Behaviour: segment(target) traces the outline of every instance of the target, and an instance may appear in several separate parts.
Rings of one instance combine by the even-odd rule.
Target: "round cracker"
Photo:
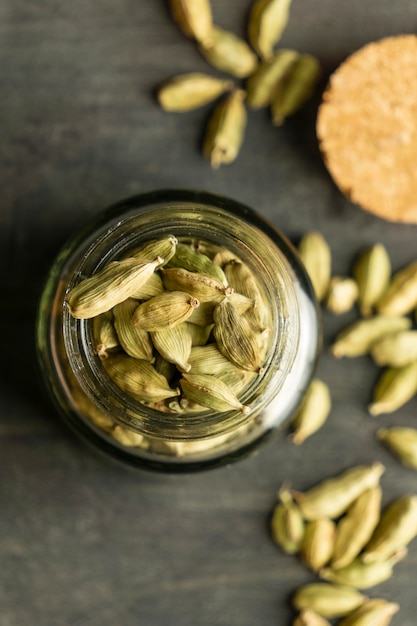
[[[334,181],[344,194],[354,203],[386,220],[400,222],[417,223],[417,35],[402,35],[387,38],[368,44],[347,58],[331,76],[318,111],[317,124],[317,135],[325,163]]]

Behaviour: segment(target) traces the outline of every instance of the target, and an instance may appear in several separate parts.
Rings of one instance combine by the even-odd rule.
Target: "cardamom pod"
[[[212,12],[211,5],[209,0],[169,0],[170,8],[173,19],[181,29],[185,35],[198,41],[205,40],[210,40],[212,28]]]
[[[323,617],[332,619],[345,616],[363,604],[367,598],[357,590],[351,587],[340,585],[325,583],[311,583],[298,588],[293,596],[292,601],[294,608],[299,611],[306,610],[313,610]]]
[[[225,372],[229,372],[239,370],[236,366],[227,359],[220,351],[215,343],[212,343],[204,346],[193,347],[190,352],[189,361],[191,365],[193,373],[200,373],[198,374],[209,373],[215,376]]]
[[[281,37],[288,23],[291,0],[255,0],[250,11],[248,26],[248,37],[252,46],[261,57],[268,60],[272,57],[274,47]]]
[[[305,524],[298,505],[295,503],[289,491],[285,487],[279,491],[279,502],[274,506],[270,524],[272,539],[286,554],[293,554],[299,551],[304,537],[305,529]]]
[[[108,357],[108,351],[120,346],[119,341],[114,326],[112,311],[108,311],[93,318],[93,334],[97,353],[100,358],[103,359]]]
[[[127,394],[131,396],[136,400],[140,402],[152,402],[162,400],[179,395],[179,390],[170,388],[167,380],[160,374],[156,370],[149,362],[133,358],[123,354],[113,356],[104,361],[106,371],[115,384]]]
[[[319,574],[322,579],[335,583],[354,587],[358,589],[368,589],[377,585],[391,578],[394,565],[406,556],[407,550],[404,548],[385,560],[380,560],[369,563],[364,563],[359,556],[348,565],[342,568],[335,570],[331,568],[325,568],[320,570]]]
[[[142,285],[131,294],[131,297],[137,300],[147,300],[157,295],[161,294],[164,290],[163,284],[160,275],[156,272],[154,272],[143,285]]]
[[[228,164],[232,162],[237,158],[243,142],[247,123],[247,114],[244,102],[245,92],[240,89],[236,89],[216,106],[209,120],[203,142],[203,154],[210,161],[212,168],[216,169],[223,164]]]
[[[194,251],[190,247],[183,244],[179,244],[176,249],[175,255],[170,260],[167,267],[172,267],[181,268],[193,272],[200,273],[216,281],[221,284],[226,288],[229,286],[224,272],[220,266],[216,264],[207,256],[199,252]]]
[[[246,101],[248,106],[253,109],[257,109],[269,106],[272,100],[274,92],[277,87],[284,78],[286,74],[300,55],[296,51],[288,49],[282,49],[275,52],[269,60],[261,62],[258,67],[252,75],[248,77],[246,84],[247,97]]]
[[[388,287],[376,304],[376,308],[381,315],[398,316],[406,314],[412,311],[417,306],[417,261],[415,261],[397,272],[393,277]]]
[[[299,254],[312,283],[317,300],[321,302],[327,293],[331,276],[331,253],[329,245],[319,231],[310,231],[305,234],[299,243],[298,248]]]
[[[371,356],[376,364],[380,366],[401,367],[407,365],[413,361],[417,361],[417,330],[407,330],[394,333],[390,333],[384,336],[373,344],[370,351]]]
[[[293,626],[331,626],[330,622],[324,618],[314,611],[307,609],[300,612],[300,613],[293,622]]]
[[[362,559],[364,563],[370,563],[387,559],[407,546],[417,535],[417,495],[406,494],[397,499],[388,506],[383,512],[380,520],[373,534],[362,555]]]
[[[401,368],[388,368],[383,371],[375,387],[373,394],[373,402],[368,406],[368,410],[371,415],[376,416],[385,413],[391,413],[397,410],[413,398],[417,391],[417,360]]]
[[[328,518],[319,518],[319,519],[308,522],[306,526],[304,539],[300,551],[300,555],[305,564],[311,569],[316,572],[320,570],[327,564],[331,557],[333,552],[335,538],[336,526],[334,522]]]
[[[259,371],[261,367],[261,355],[259,346],[256,335],[252,330],[250,325],[246,318],[238,313],[232,303],[226,298],[217,305],[214,311],[214,324],[213,334],[216,340],[218,348],[223,355],[238,367],[251,371]]]
[[[229,284],[235,291],[251,300],[255,305],[251,310],[251,314],[261,329],[264,328],[264,324],[267,323],[269,317],[268,312],[269,307],[265,304],[265,298],[259,287],[258,282],[248,265],[240,261],[232,260],[224,266],[224,271]]]
[[[180,371],[187,372],[191,369],[191,365],[188,361],[191,352],[192,342],[190,334],[188,333],[184,322],[171,327],[165,328],[151,332],[151,336],[154,347],[159,353],[163,357],[169,362],[174,363]]]
[[[351,504],[345,515],[337,524],[334,550],[331,562],[332,569],[335,570],[342,568],[350,564],[359,554],[370,539],[379,521],[382,495],[382,491],[379,485],[366,490]]]
[[[389,285],[391,274],[391,264],[389,256],[386,249],[382,244],[378,243],[366,249],[360,254],[353,267],[353,275],[357,283],[359,291],[358,298],[360,311],[363,316],[367,317],[372,314],[374,305],[381,297]]]
[[[382,428],[377,431],[377,436],[395,455],[404,465],[417,470],[417,429],[408,427],[391,427],[389,428]]]
[[[177,375],[178,371],[175,365],[169,362],[165,359],[156,351],[155,360],[153,364],[156,371],[160,374],[166,378],[171,386]]]
[[[162,270],[162,278],[165,288],[172,291],[183,291],[198,299],[200,302],[204,302],[221,299],[230,294],[232,290],[211,277],[198,272],[194,272],[178,267],[167,268]]]
[[[347,327],[339,333],[330,349],[331,353],[337,358],[346,357],[355,357],[364,355],[368,353],[374,343],[386,334],[409,329],[411,325],[411,320],[404,317],[392,317],[379,315],[371,318],[358,320]]]
[[[120,344],[124,351],[130,356],[134,358],[141,359],[151,362],[154,358],[153,351],[153,346],[148,332],[139,327],[133,325],[132,320],[132,316],[138,305],[138,301],[129,297],[128,299],[117,305],[113,308],[114,320],[114,324]]]
[[[84,279],[71,289],[67,296],[66,301],[69,311],[74,318],[89,319],[108,311],[119,303],[131,296],[133,292],[146,282],[163,260],[160,258],[152,262],[143,262],[134,258],[129,258],[119,261],[112,261],[101,270],[89,277]]]
[[[212,300],[213,301],[200,302],[200,306],[194,309],[191,315],[187,321],[195,325],[206,328],[206,327],[211,326],[214,322],[213,316],[215,307],[217,303]]]
[[[166,111],[175,112],[184,112],[196,109],[212,102],[225,92],[232,90],[233,84],[230,80],[221,79],[202,73],[195,72],[193,73],[181,74],[167,81],[159,87],[157,96],[161,107]]]
[[[149,331],[154,331],[173,326],[185,321],[189,318],[195,308],[199,306],[199,300],[182,291],[165,292],[146,301],[139,305],[134,312],[132,318],[132,323],[137,326]]]
[[[167,235],[167,236],[143,242],[142,244],[130,252],[130,256],[137,258],[144,262],[147,261],[154,261],[160,257],[164,260],[161,264],[165,264],[172,258],[175,253],[178,241],[174,235]]]
[[[201,374],[183,374],[180,383],[183,393],[192,401],[200,405],[211,409],[220,412],[228,411],[233,409],[238,410],[245,414],[250,413],[250,407],[242,404],[226,384],[213,375]]]
[[[274,93],[271,104],[272,123],[276,126],[282,125],[287,117],[297,112],[312,96],[321,74],[321,68],[317,59],[310,55],[303,53],[290,69],[283,82]]]
[[[256,56],[244,39],[239,37],[233,33],[217,26],[213,26],[209,38],[200,42],[199,50],[209,64],[220,70],[238,78],[245,78],[251,74],[257,66],[258,61]]]
[[[205,346],[209,339],[214,325],[200,326],[191,322],[189,317],[188,320],[184,323],[186,332],[190,335],[192,347]]]
[[[351,310],[358,298],[358,286],[355,280],[351,278],[339,276],[333,276],[330,280],[328,290],[325,297],[324,303],[326,308],[331,312],[336,315],[345,313]]]
[[[374,487],[379,484],[379,480],[385,469],[381,463],[376,462],[370,466],[359,465],[349,469],[338,476],[327,479],[323,481],[306,492],[294,492],[293,495],[300,508],[305,519],[310,520],[318,519],[322,517],[327,517],[335,519],[345,512],[357,497],[366,490]]]
[[[302,400],[300,407],[291,421],[294,431],[291,435],[292,441],[296,444],[301,444],[309,437],[320,429],[327,419],[331,410],[331,400],[329,388],[324,382],[318,379],[313,379]]]
[[[397,603],[388,602],[383,599],[372,599],[367,601],[342,620],[339,624],[339,626],[389,626],[393,616],[398,612],[400,607]]]

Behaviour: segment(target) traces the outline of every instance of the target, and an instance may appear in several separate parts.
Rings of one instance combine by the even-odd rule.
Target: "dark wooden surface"
[[[44,399],[35,375],[34,344],[34,314],[44,275],[63,242],[90,217],[117,200],[138,192],[167,187],[194,187],[229,195],[258,209],[295,242],[308,228],[319,228],[332,245],[335,273],[346,274],[359,248],[381,240],[386,245],[395,268],[417,257],[417,227],[386,223],[354,207],[335,189],[320,160],[314,132],[318,97],[281,129],[273,129],[266,112],[250,113],[246,141],[237,162],[214,173],[200,155],[200,142],[208,108],[184,115],[162,113],[154,99],[154,86],[178,72],[208,69],[191,42],[183,37],[170,19],[164,0],[95,0],[2,0],[0,7],[0,153],[1,165],[0,210],[1,263],[0,564],[0,626],[266,626],[291,624],[290,594],[297,586],[315,579],[296,558],[284,556],[271,542],[267,526],[276,491],[284,480],[300,490],[356,464],[380,460],[388,467],[382,479],[385,503],[406,492],[417,492],[417,474],[400,466],[376,441],[373,433],[380,424],[416,425],[416,399],[394,414],[371,419],[365,410],[378,372],[368,358],[337,362],[326,352],[330,339],[356,315],[324,316],[325,345],[318,372],[332,389],[333,411],[323,430],[299,448],[281,436],[251,457],[230,467],[194,475],[176,477],[129,470],[95,454],[68,431]],[[413,0],[348,0],[294,0],[291,19],[281,44],[317,55],[325,69],[322,89],[328,74],[350,53],[374,38],[416,30],[417,12]],[[401,611],[392,622],[397,626],[415,625],[417,545],[413,542],[407,559],[396,566],[394,578],[368,593],[401,603]],[[242,34],[250,2],[246,0],[213,0],[215,22]]]

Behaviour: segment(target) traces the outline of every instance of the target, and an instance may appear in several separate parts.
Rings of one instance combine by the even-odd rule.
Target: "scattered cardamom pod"
[[[385,315],[397,316],[406,314],[412,311],[417,306],[417,260],[395,273],[392,278],[390,284],[376,304],[377,309],[380,314]]]
[[[218,348],[223,355],[238,367],[250,371],[259,371],[261,367],[261,354],[256,335],[252,329],[247,319],[238,313],[232,303],[226,298],[216,306],[214,313],[214,324],[213,334],[216,340]]]
[[[390,333],[384,336],[373,344],[370,350],[371,356],[376,364],[380,366],[401,367],[405,366],[414,361],[417,361],[417,330],[405,330],[394,333]]]
[[[198,41],[210,40],[212,28],[212,12],[211,5],[209,0],[169,0],[170,8],[173,19],[181,29],[185,35]]]
[[[417,429],[409,427],[391,427],[389,428],[380,428],[377,432],[377,436],[395,455],[404,465],[417,470]]]
[[[175,112],[186,112],[203,106],[216,100],[219,96],[233,88],[233,83],[229,80],[221,79],[203,73],[195,72],[193,73],[182,74],[170,79],[159,87],[157,96],[161,107],[166,111]]]
[[[358,589],[369,589],[391,578],[394,565],[406,556],[407,550],[404,548],[385,560],[380,560],[369,563],[363,562],[361,558],[356,558],[353,562],[346,566],[335,570],[331,568],[324,568],[318,573],[322,579],[335,583],[354,587]]]
[[[379,480],[385,469],[381,463],[376,462],[370,466],[359,465],[349,469],[338,476],[327,479],[323,481],[306,492],[293,492],[293,495],[300,508],[305,519],[310,520],[314,520],[323,517],[328,517],[332,519],[336,519],[345,512],[355,499],[366,490],[374,487],[379,484]]]
[[[290,69],[283,82],[274,93],[271,104],[272,123],[276,126],[282,125],[287,117],[297,112],[312,96],[317,83],[321,74],[321,68],[317,59],[310,55],[303,53]]]
[[[329,245],[319,231],[310,231],[305,234],[299,243],[298,248],[299,254],[312,283],[317,300],[321,302],[327,293],[331,276],[331,253]]]
[[[348,566],[359,554],[363,548],[369,541],[380,519],[380,514],[382,491],[379,485],[366,490],[351,504],[345,515],[337,524],[335,542],[331,563],[332,570],[336,570]]]
[[[131,298],[128,298],[113,308],[114,320],[114,326],[121,346],[126,353],[130,356],[138,359],[142,359],[150,362],[154,359],[153,350],[153,346],[148,332],[139,327],[133,325],[132,320],[132,316],[138,305],[138,301]]]
[[[291,0],[256,0],[251,7],[248,24],[248,37],[252,46],[261,57],[267,60],[271,59],[274,47],[281,37],[288,23]]]
[[[187,372],[192,368],[188,360],[192,346],[192,342],[190,334],[188,333],[184,322],[171,327],[165,328],[151,332],[151,336],[153,344],[158,353],[169,362],[174,363],[181,372]]]
[[[311,569],[316,572],[322,569],[328,562],[332,555],[334,546],[336,527],[335,522],[327,518],[319,518],[319,519],[308,522],[305,529],[305,533],[300,552],[300,555],[305,564]]]
[[[299,611],[306,610],[313,610],[323,617],[332,619],[345,616],[363,604],[367,598],[357,590],[352,587],[327,583],[311,583],[298,588],[293,596],[292,601],[294,608]]]
[[[351,310],[358,298],[358,286],[355,280],[349,277],[333,276],[330,280],[328,290],[324,300],[324,304],[329,311],[336,315],[345,313]]]
[[[380,520],[373,534],[362,555],[362,559],[364,563],[370,563],[387,559],[407,546],[417,535],[417,495],[406,494],[397,499],[388,506],[383,512]]]
[[[240,89],[235,89],[231,94],[218,104],[215,108],[209,120],[203,142],[203,154],[210,161],[212,168],[216,169],[221,165],[233,162],[237,157],[243,142],[247,123],[247,114],[244,102],[245,96],[245,92]]]
[[[388,333],[409,329],[411,325],[411,320],[404,317],[392,317],[379,315],[368,319],[361,319],[351,324],[339,333],[330,349],[331,353],[337,358],[362,356],[368,353],[375,342]]]
[[[371,415],[376,416],[381,414],[394,412],[408,402],[417,392],[417,360],[401,368],[388,368],[383,371],[375,387],[373,394],[373,402],[368,406],[368,410]]]
[[[180,384],[183,391],[187,398],[199,405],[209,408],[215,411],[222,412],[234,409],[240,410],[242,413],[246,414],[250,412],[250,407],[242,404],[228,386],[222,381],[213,375],[203,374],[184,374],[180,380]]]
[[[391,275],[391,264],[389,256],[386,249],[383,245],[378,243],[368,248],[361,253],[355,263],[352,272],[358,286],[359,292],[358,298],[360,311],[363,316],[367,317],[372,314],[374,306],[386,290],[389,284]]]
[[[66,301],[69,311],[74,318],[89,319],[108,311],[113,307],[127,298],[136,290],[147,281],[156,268],[164,261],[160,258],[152,262],[143,262],[134,258],[129,258],[119,261],[112,261],[96,274],[82,280],[74,287],[70,291],[67,296]]]
[[[279,502],[274,506],[270,524],[272,539],[286,554],[293,554],[299,551],[303,541],[305,530],[305,524],[299,508],[292,498],[291,494],[286,488],[282,488],[279,493]]]
[[[245,40],[244,40],[233,33],[217,26],[213,26],[209,38],[200,42],[199,50],[204,57],[211,65],[220,70],[239,78],[244,78],[252,74],[256,68],[258,63],[258,59]]]
[[[290,437],[295,444],[301,444],[309,437],[320,429],[327,419],[330,413],[331,407],[331,399],[328,386],[322,381],[316,378],[312,381],[303,398],[299,408],[291,421],[293,432]]]
[[[132,323],[137,326],[149,331],[154,331],[173,326],[187,320],[194,309],[199,306],[199,300],[182,291],[169,291],[154,297],[144,302],[137,307],[132,316]]]
[[[389,626],[393,617],[399,610],[400,606],[396,603],[389,602],[383,599],[372,599],[367,601],[339,622],[339,626]]]
[[[314,611],[308,609],[300,612],[294,621],[292,626],[331,626],[330,622],[324,618]]]
[[[246,84],[247,97],[246,101],[248,106],[253,109],[257,109],[269,106],[272,100],[274,92],[280,82],[300,55],[296,51],[288,49],[282,49],[275,52],[269,60],[261,62],[256,70],[252,75],[248,77]]]

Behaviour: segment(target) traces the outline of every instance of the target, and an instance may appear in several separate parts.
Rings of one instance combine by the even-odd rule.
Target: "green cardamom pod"
[[[401,368],[388,368],[383,371],[375,387],[373,394],[373,402],[368,406],[368,410],[371,415],[376,416],[385,413],[391,413],[397,410],[414,397],[417,392],[417,360]]]
[[[326,421],[331,411],[331,398],[329,388],[324,382],[318,379],[313,379],[302,400],[300,407],[291,421],[293,432],[290,437],[295,444],[302,444],[306,439],[319,430]]]
[[[245,414],[250,413],[250,407],[242,404],[226,384],[213,375],[203,374],[183,374],[180,383],[182,390],[186,397],[197,404],[211,409],[220,412],[228,411],[233,409],[238,410]]]
[[[323,235],[317,231],[308,231],[302,238],[298,246],[298,252],[312,283],[317,300],[321,302],[324,298],[328,290],[331,276],[331,250]]]
[[[379,560],[375,562],[368,563],[364,563],[360,557],[357,558],[348,565],[342,568],[335,570],[331,568],[325,568],[320,570],[319,574],[322,579],[335,583],[354,587],[358,589],[369,589],[391,578],[394,565],[406,556],[407,550],[404,548],[385,560]]]
[[[272,57],[275,44],[279,41],[288,23],[291,0],[256,0],[252,5],[249,17],[248,26],[248,37],[252,46],[261,57],[268,60]]]
[[[191,343],[192,347],[205,346],[209,340],[213,327],[213,325],[201,326],[190,322],[190,318],[188,318],[188,321],[184,322],[186,331],[191,339]]]
[[[191,352],[192,344],[191,337],[186,328],[184,322],[171,327],[165,328],[151,332],[151,337],[155,348],[167,361],[175,364],[181,372],[187,372],[191,369],[191,365],[188,360]]]
[[[417,470],[417,429],[409,427],[391,427],[389,428],[382,428],[377,431],[377,436],[395,455],[404,465]]]
[[[306,610],[301,611],[294,621],[292,626],[331,626],[330,622],[324,618],[314,611],[306,609]]]
[[[359,591],[351,587],[327,583],[311,583],[298,588],[293,596],[292,601],[294,608],[300,611],[308,609],[316,612],[323,617],[332,619],[345,616],[363,604],[367,598]]]
[[[388,287],[375,305],[380,315],[398,316],[407,314],[413,310],[417,304],[417,261],[415,261],[397,272],[393,277]]]
[[[183,244],[179,244],[176,249],[175,255],[170,260],[167,267],[172,267],[181,268],[193,272],[197,272],[215,280],[226,288],[229,286],[224,272],[220,266],[216,264],[207,256],[190,248],[190,247]]]
[[[169,235],[164,237],[144,242],[139,246],[130,252],[130,256],[140,259],[142,261],[154,261],[160,257],[163,261],[162,265],[167,263],[172,258],[175,253],[178,241],[174,235]]]
[[[120,344],[124,351],[130,356],[134,358],[141,359],[151,362],[153,359],[153,346],[148,332],[139,327],[133,325],[132,320],[132,316],[138,305],[138,301],[131,298],[127,299],[113,308],[114,320],[114,324]]]
[[[301,546],[300,555],[305,564],[311,569],[316,572],[320,570],[327,564],[331,557],[333,552],[334,546],[336,527],[335,522],[327,518],[319,518],[319,519],[308,522],[306,526],[304,539]]]
[[[282,488],[279,493],[279,500],[273,510],[270,524],[272,539],[286,554],[294,554],[299,551],[303,541],[305,532],[305,524],[298,505],[294,501],[290,493],[287,488]]]
[[[410,329],[411,324],[411,320],[404,317],[391,317],[379,315],[368,319],[361,319],[353,323],[339,333],[330,349],[331,353],[337,358],[348,357],[355,357],[367,354],[371,349],[374,343],[389,333]]]
[[[224,271],[229,284],[235,291],[244,296],[254,303],[254,307],[251,310],[251,314],[261,330],[266,327],[264,326],[269,320],[269,308],[265,302],[265,298],[258,285],[258,282],[247,264],[240,261],[232,260],[224,266]],[[240,312],[244,312],[242,309]]]
[[[358,286],[355,280],[351,278],[339,276],[333,276],[330,280],[327,292],[324,301],[325,307],[332,313],[337,315],[345,313],[351,310],[358,298]]]
[[[378,243],[362,251],[355,263],[353,269],[353,275],[357,283],[359,291],[358,298],[360,311],[363,316],[367,317],[372,314],[374,306],[386,290],[389,284],[391,275],[391,264],[389,256],[386,249],[383,245]]]
[[[169,0],[170,9],[173,19],[181,29],[185,35],[198,41],[205,40],[209,40],[211,36],[212,26],[212,12],[211,5],[209,0]]]
[[[384,336],[373,344],[370,350],[371,356],[376,364],[380,366],[401,367],[405,366],[414,361],[417,361],[417,330],[406,330],[394,333],[390,333]]]
[[[103,359],[108,357],[108,351],[119,347],[120,344],[114,326],[113,315],[111,311],[108,311],[93,318],[93,334],[97,353],[100,358]]]
[[[247,114],[244,102],[245,92],[240,89],[235,89],[232,93],[220,102],[215,108],[209,120],[203,142],[203,154],[210,161],[212,168],[216,169],[223,164],[228,164],[234,161],[237,157],[241,148],[244,139],[247,122]]]
[[[188,319],[188,322],[198,326],[206,328],[213,325],[214,321],[213,314],[217,303],[214,299],[213,301],[200,302],[200,306],[194,309],[191,315]]]
[[[246,101],[249,108],[256,109],[266,107],[270,105],[276,88],[285,77],[291,67],[299,57],[299,53],[293,50],[286,49],[282,49],[275,52],[270,60],[261,62],[257,69],[252,75],[248,77],[246,84],[247,97]]]
[[[156,272],[154,272],[143,285],[142,285],[131,294],[131,297],[137,300],[147,300],[157,295],[161,294],[164,290],[163,284],[160,275]]]
[[[210,103],[217,99],[222,94],[232,89],[233,83],[229,80],[221,79],[202,73],[195,72],[193,73],[181,74],[167,81],[159,87],[157,96],[161,107],[166,111],[175,112],[186,112],[201,107]]]
[[[222,71],[238,78],[244,78],[250,75],[256,69],[258,62],[257,57],[246,42],[246,41],[233,33],[217,26],[213,26],[209,38],[200,42],[199,50],[206,60],[214,67]]]
[[[339,622],[339,626],[389,626],[393,617],[399,610],[400,606],[396,603],[389,602],[383,599],[372,599],[367,601]]]
[[[321,68],[317,59],[307,54],[303,54],[290,69],[285,79],[275,92],[271,104],[271,111],[273,124],[277,126],[281,125],[287,117],[295,113],[312,97],[317,83],[321,75]]]
[[[165,292],[146,301],[139,305],[134,312],[132,318],[132,323],[137,326],[149,331],[154,331],[173,326],[185,321],[189,318],[195,308],[199,306],[199,300],[182,291]]]
[[[204,302],[221,299],[230,294],[233,290],[210,277],[198,272],[194,272],[181,268],[180,267],[167,268],[162,270],[162,278],[165,288],[171,291],[183,291],[198,299],[200,302]]]
[[[257,337],[246,318],[238,313],[232,303],[231,304],[226,297],[222,302],[217,305],[214,311],[214,324],[213,334],[216,340],[218,348],[225,357],[238,367],[251,371],[259,371],[261,368],[261,353],[257,339]]]

